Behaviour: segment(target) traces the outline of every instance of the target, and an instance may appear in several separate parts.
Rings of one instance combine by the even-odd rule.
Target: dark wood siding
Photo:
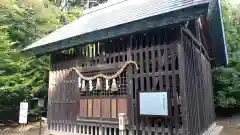
[[[209,128],[213,124],[214,118],[214,110],[213,95],[211,75],[211,67],[209,58],[202,45],[193,35],[188,29],[184,28],[182,30],[182,42],[179,46],[179,52],[181,59],[180,65],[182,72],[180,80],[182,86],[185,102],[184,100],[185,114],[185,119],[187,132],[191,135],[201,134]]]
[[[127,117],[127,133],[141,135],[156,135],[160,134],[169,135],[184,135],[189,133],[197,135],[208,128],[212,123],[214,119],[211,78],[211,72],[209,60],[203,46],[191,33],[182,31],[178,25],[171,26],[148,31],[106,40],[74,48],[72,53],[57,53],[52,56],[52,70],[50,76],[49,95],[49,108],[48,113],[49,129],[55,130],[60,125],[65,125],[59,130],[67,130],[72,129],[75,125],[77,133],[90,132],[113,132],[117,131],[118,117],[118,113],[126,113]],[[169,117],[151,116],[139,116],[139,107],[138,96],[139,92],[157,92],[169,92]],[[86,85],[86,91],[80,91],[83,89],[78,88],[78,76],[75,72],[68,70],[72,67],[80,66],[81,73],[85,76],[90,77],[100,73],[108,75],[113,75],[122,67],[123,63],[130,60],[136,62],[140,70],[138,70],[133,66],[128,66],[116,79],[118,88],[117,91],[106,90],[106,83],[101,79],[102,90],[96,90],[96,80],[93,80],[93,90],[89,92],[89,85]],[[113,80],[109,80],[110,86]],[[204,111],[209,110],[210,112]]]

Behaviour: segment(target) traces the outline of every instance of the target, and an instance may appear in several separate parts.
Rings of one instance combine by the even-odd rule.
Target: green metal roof
[[[84,15],[77,20],[57,30],[43,38],[25,48],[24,50],[34,49],[36,47],[48,45],[52,43],[64,40],[76,36],[85,34],[99,30],[108,28],[138,20],[158,15],[172,11],[178,10],[183,8],[209,2],[209,0],[138,0],[137,2],[133,0],[126,0],[119,3],[99,10],[88,13]]]
[[[208,6],[211,0],[137,0],[139,1],[131,0],[121,0],[114,4],[109,4],[109,3],[101,5],[92,10],[89,11],[77,20],[51,33],[45,37],[30,45],[21,51],[29,53],[33,55],[41,55],[83,44],[123,35],[145,30],[152,28],[180,22],[192,19],[208,11]]]

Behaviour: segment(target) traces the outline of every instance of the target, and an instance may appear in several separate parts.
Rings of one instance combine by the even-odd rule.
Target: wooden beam
[[[200,30],[200,18],[197,18],[195,21],[196,37],[197,39],[202,45],[201,39]]]
[[[120,69],[124,64],[124,62],[118,62],[120,63],[105,64],[98,64],[95,66],[80,67],[78,68],[79,70],[79,72],[91,72],[100,71],[113,70]]]
[[[208,53],[201,43],[196,39],[189,29],[185,28],[182,28],[184,32],[186,32],[188,35],[189,36],[191,37],[194,42],[195,42],[197,46],[196,47],[202,50],[202,52],[207,59],[210,60],[209,55],[208,57]]]

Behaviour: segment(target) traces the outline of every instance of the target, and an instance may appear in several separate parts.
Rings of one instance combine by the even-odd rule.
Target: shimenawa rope
[[[94,80],[101,77],[106,79],[109,80],[116,78],[122,73],[127,66],[131,64],[135,65],[135,67],[138,71],[139,69],[139,68],[136,62],[134,61],[126,61],[120,70],[117,71],[114,75],[110,76],[106,75],[101,73],[96,75],[92,77],[87,77],[81,74],[83,73],[79,72],[78,68],[76,67],[71,68],[70,70],[74,70],[79,76],[81,79],[89,81],[92,80]]]

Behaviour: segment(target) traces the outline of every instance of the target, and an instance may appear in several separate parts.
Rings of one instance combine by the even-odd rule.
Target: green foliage
[[[215,68],[213,73],[214,77],[214,84],[215,100],[216,106],[221,108],[238,107],[240,106],[240,15],[239,11],[240,9],[240,5],[235,5],[235,6],[231,3],[227,1],[223,1],[223,10],[225,29],[227,37],[229,56],[229,63],[228,67],[220,67],[216,69]]]
[[[21,1],[16,1],[11,0],[5,2],[7,3],[1,5],[1,18],[0,22],[1,26],[0,31],[0,44],[1,42],[0,56],[1,60],[0,61],[1,72],[0,79],[0,116],[4,116],[4,112],[9,111],[15,111],[18,107],[20,102],[26,99],[27,100],[31,98],[30,94],[40,91],[47,91],[48,65],[47,60],[48,62],[48,57],[37,58],[39,59],[26,57],[19,53],[19,50],[29,44],[50,32],[60,25],[57,16],[53,18],[53,13],[46,9],[49,13],[46,17],[41,14],[42,10],[40,10],[41,4],[37,2],[38,6],[33,5],[32,1],[26,1],[30,3],[25,3]]]
[[[229,61],[230,63],[229,67],[221,67],[214,70],[214,81],[215,97],[215,101],[217,106],[222,108],[235,107],[239,107],[240,103],[240,58],[234,58],[233,60],[231,57]]]
[[[39,92],[47,94],[48,82],[49,60],[48,56],[44,56],[39,58],[33,57],[28,57],[23,55],[19,53],[19,50],[23,48],[58,28],[64,24],[60,20],[61,16],[65,17],[70,21],[71,21],[77,18],[73,16],[80,16],[81,12],[77,12],[73,11],[68,14],[62,14],[58,8],[52,5],[46,0],[5,0],[0,3],[0,45],[1,43],[0,50],[0,119],[3,119],[4,115],[2,114],[7,114],[6,111],[13,111],[17,114],[16,109],[21,101],[30,99],[32,94]]]

